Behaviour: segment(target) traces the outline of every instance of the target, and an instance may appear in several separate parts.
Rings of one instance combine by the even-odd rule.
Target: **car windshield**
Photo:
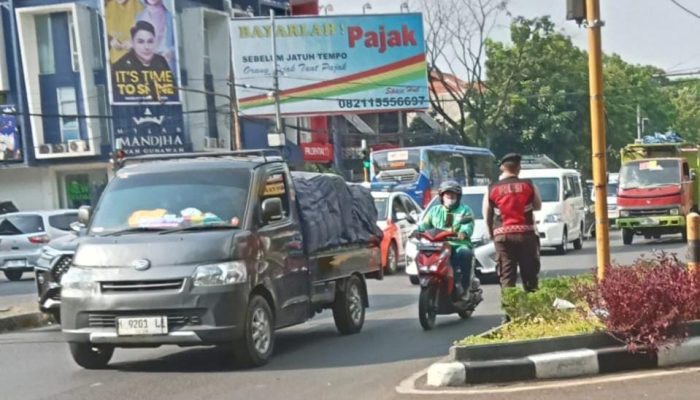
[[[41,215],[7,215],[5,216],[0,216],[0,236],[12,236],[37,233],[45,232],[44,224]]]
[[[532,178],[531,180],[538,190],[540,194],[542,202],[555,202],[559,201],[560,197],[560,182],[558,178]]]
[[[620,174],[620,186],[622,189],[645,188],[680,184],[681,173],[680,172],[680,163],[676,160],[643,160],[630,162],[623,165]]]
[[[233,228],[238,227],[243,220],[250,181],[250,171],[246,169],[230,169],[224,169],[183,171],[139,174],[118,176],[107,188],[95,212],[90,229],[90,234],[102,234],[131,229],[142,231],[212,225],[219,227],[225,223]]]
[[[383,220],[387,219],[388,215],[388,198],[374,198],[374,203],[377,210],[378,220]]]

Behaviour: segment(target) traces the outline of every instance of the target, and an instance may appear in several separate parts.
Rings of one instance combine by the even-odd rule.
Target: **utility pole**
[[[277,59],[276,27],[274,10],[272,8],[270,11],[271,27],[272,47],[273,69],[273,92],[275,104],[275,112],[276,132],[279,136],[283,133],[281,116],[279,92],[279,81]]]
[[[606,135],[604,113],[603,78],[601,39],[601,29],[604,24],[600,17],[600,11],[599,0],[586,0],[586,15],[588,34],[589,60],[589,76],[591,123],[593,175],[595,194],[596,241],[597,263],[597,276],[599,280],[604,280],[606,268],[610,263],[609,237],[607,207],[607,194]]]
[[[241,138],[240,119],[238,113],[235,82],[232,57],[231,56],[229,62],[230,70],[229,74],[230,78],[230,83],[229,81],[230,89],[229,96],[231,120],[230,130],[231,142],[231,147],[235,150],[241,150],[242,148]]]
[[[641,143],[642,130],[641,113],[640,109],[640,105],[638,104],[636,109],[637,125],[637,141]]]

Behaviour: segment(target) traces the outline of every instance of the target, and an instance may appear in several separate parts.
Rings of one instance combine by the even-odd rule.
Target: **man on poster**
[[[166,102],[176,97],[177,93],[173,74],[166,59],[156,52],[156,37],[155,28],[147,21],[138,21],[131,29],[131,49],[112,66],[113,87],[115,100],[120,101],[150,100],[156,102]]]

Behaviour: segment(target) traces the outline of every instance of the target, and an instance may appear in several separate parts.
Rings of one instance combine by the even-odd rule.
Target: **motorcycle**
[[[469,318],[477,306],[483,299],[483,292],[481,288],[479,279],[475,277],[473,263],[469,269],[469,280],[470,284],[463,295],[459,297],[455,293],[454,270],[450,264],[451,248],[447,241],[455,238],[455,232],[437,229],[433,229],[420,233],[416,233],[418,240],[416,261],[418,269],[418,276],[420,285],[419,308],[419,317],[420,323],[424,330],[430,330],[434,328],[437,314],[444,315],[456,313],[463,319]]]

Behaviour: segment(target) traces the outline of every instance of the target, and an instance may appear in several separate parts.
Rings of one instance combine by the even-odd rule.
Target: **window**
[[[110,119],[105,117],[109,114],[109,107],[107,91],[105,85],[96,85],[98,108],[98,112],[101,117],[98,121],[99,121],[100,136],[102,145],[108,145],[110,142]]]
[[[30,214],[25,214],[21,215],[9,215],[4,217],[0,217],[0,236],[12,236],[37,233],[44,232],[45,230],[43,219],[40,215]]]
[[[92,31],[92,41],[93,63],[93,69],[102,69],[104,65],[104,60],[102,47],[100,38],[102,37],[100,30],[101,23],[100,18],[97,11],[91,11],[90,16]]]
[[[438,187],[443,182],[453,180],[462,186],[467,186],[466,178],[467,176],[465,156],[460,154],[443,152],[428,152],[432,185],[434,187]]]
[[[690,173],[688,164],[684,162],[683,165],[683,180],[686,181],[690,180]]]
[[[281,200],[282,204],[283,219],[289,218],[290,214],[287,186],[288,182],[285,174],[281,172],[274,172],[268,175],[263,191],[260,204],[267,199],[274,198],[278,198]]]
[[[78,110],[77,105],[76,92],[74,87],[57,87],[58,109],[60,116],[61,114],[60,121],[61,133],[63,142],[80,139],[78,117],[77,119]]]
[[[544,202],[555,202],[560,201],[560,187],[559,189],[560,181],[558,178],[533,178],[531,180],[538,190],[541,196],[541,200]]]
[[[80,71],[79,51],[77,43],[77,39],[75,29],[74,19],[72,14],[68,14],[68,24],[69,42],[70,46],[72,67],[73,71],[78,72]]]
[[[35,15],[35,21],[37,41],[40,74],[55,74],[55,65],[53,41],[51,21],[51,14]]]
[[[77,221],[78,217],[77,213],[67,213],[69,214],[54,215],[49,217],[49,225],[54,228],[59,230],[66,231],[70,231],[71,229],[70,224]]]
[[[398,213],[402,213],[406,214],[407,212],[402,201],[401,196],[395,196],[392,203],[391,212],[392,213],[391,217],[393,221],[397,221],[397,215]]]
[[[569,182],[568,189],[573,196],[573,197],[577,197],[581,196],[581,190],[579,182],[579,179],[575,176],[569,176],[567,178]]]
[[[376,210],[377,210],[378,220],[385,220],[387,217],[387,208],[388,198],[374,198],[374,202]]]

